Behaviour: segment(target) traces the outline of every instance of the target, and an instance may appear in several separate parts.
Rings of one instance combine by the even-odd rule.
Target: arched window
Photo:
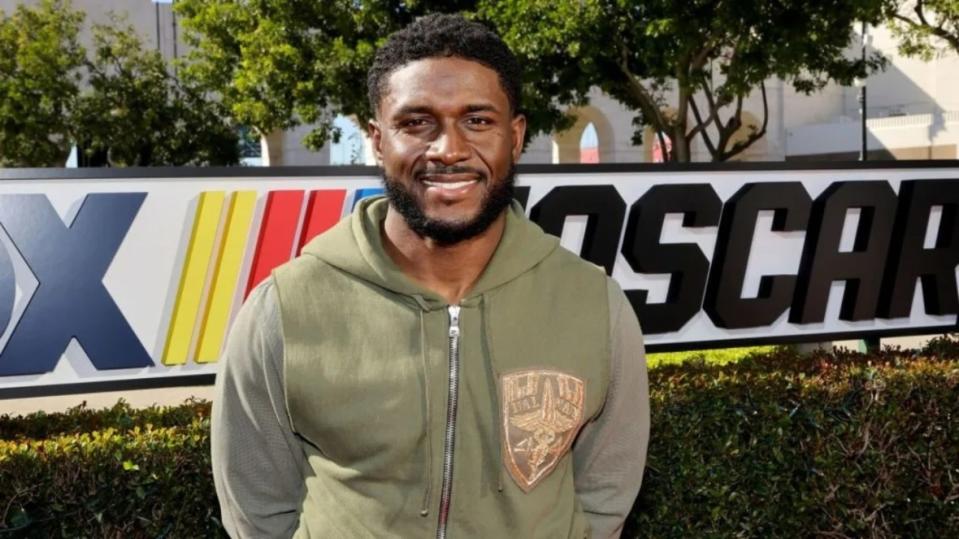
[[[241,126],[238,131],[238,135],[240,148],[240,163],[245,166],[263,166],[262,151],[263,145],[261,140],[252,129]]]
[[[353,120],[344,116],[338,116],[334,121],[334,126],[340,129],[340,137],[338,142],[331,142],[330,147],[330,165],[337,165],[364,164],[364,141],[363,136]]]
[[[570,112],[576,119],[575,124],[568,129],[553,134],[553,163],[588,163],[615,162],[616,158],[614,154],[615,142],[612,126],[602,110],[592,106],[585,106],[574,109]]]
[[[591,121],[584,129],[580,139],[579,163],[599,163],[599,142],[597,132],[594,125]]]

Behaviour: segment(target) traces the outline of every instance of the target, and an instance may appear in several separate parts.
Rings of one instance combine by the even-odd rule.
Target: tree
[[[62,166],[74,143],[81,149],[80,162],[92,166],[215,164],[234,164],[239,160],[238,134],[219,106],[203,92],[172,77],[160,53],[145,50],[133,30],[115,18],[112,25],[93,26],[93,52],[89,55],[78,39],[85,15],[73,10],[69,0],[43,0],[34,7],[19,6],[9,18],[0,11],[0,166]]]
[[[195,88],[182,83],[169,74],[164,58],[155,50],[145,51],[133,29],[115,18],[112,25],[94,25],[93,30],[93,59],[87,63],[87,90],[80,95],[74,110],[75,138],[88,166],[133,166],[230,165],[238,163],[240,147],[238,130],[225,116],[220,105]]]
[[[928,60],[943,49],[939,45],[944,45],[959,54],[959,0],[890,0],[886,5],[886,12],[889,17],[894,34],[899,38],[899,48],[902,53],[909,56],[918,56]]]
[[[724,161],[742,152],[765,134],[769,116],[765,80],[776,77],[789,81],[799,92],[812,93],[832,81],[845,85],[884,65],[880,56],[846,58],[855,21],[877,22],[881,16],[881,0],[835,0],[828,2],[779,1],[775,2],[732,2],[728,0],[652,0],[641,2],[626,0],[479,0],[478,16],[491,21],[522,59],[547,75],[547,83],[574,81],[573,99],[582,99],[584,88],[595,85],[637,113],[635,141],[640,142],[643,128],[650,125],[665,149],[670,138],[669,160],[689,162],[691,141],[700,136],[714,161]],[[761,125],[745,127],[743,102],[754,90],[759,92],[763,105]],[[572,97],[560,95],[561,103]]]
[[[72,146],[70,135],[71,127],[70,112],[79,90],[78,86],[85,57],[83,48],[79,44],[78,37],[83,15],[66,9],[67,3],[55,0],[45,0],[34,9],[20,4],[9,17],[0,10],[0,166],[62,166]]]
[[[417,17],[428,13],[471,11],[476,1],[464,0],[442,1],[362,0],[319,2],[296,0],[262,0],[246,2],[215,0],[179,0],[175,6],[185,30],[185,37],[193,49],[181,71],[185,77],[218,94],[223,104],[240,124],[252,126],[261,136],[307,123],[315,126],[303,142],[306,147],[317,150],[330,139],[338,141],[340,133],[333,123],[336,113],[355,117],[363,126],[372,116],[366,95],[366,73],[377,49],[391,33],[407,25]],[[572,124],[556,101],[573,102],[577,77],[553,81],[543,73],[532,71],[526,74],[525,102],[529,120],[528,137]]]

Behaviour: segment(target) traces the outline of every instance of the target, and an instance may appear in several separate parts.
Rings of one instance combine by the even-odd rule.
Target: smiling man
[[[391,37],[377,53],[367,87],[375,115],[368,131],[383,170],[387,196],[362,200],[350,216],[306,245],[302,255],[281,267],[251,294],[233,325],[217,380],[211,439],[214,476],[225,526],[233,537],[467,537],[494,538],[618,537],[641,483],[649,434],[648,389],[642,339],[636,318],[620,288],[599,269],[560,247],[557,238],[544,234],[512,200],[515,164],[522,152],[526,123],[520,108],[520,69],[514,56],[494,33],[457,15],[426,16]]]

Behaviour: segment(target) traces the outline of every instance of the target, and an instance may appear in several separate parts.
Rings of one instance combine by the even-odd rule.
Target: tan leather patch
[[[506,467],[516,483],[524,492],[528,492],[554,468],[570,446],[582,421],[585,401],[585,384],[583,380],[565,373],[548,370],[526,370],[503,375],[501,380],[503,440],[506,450],[504,457]]]

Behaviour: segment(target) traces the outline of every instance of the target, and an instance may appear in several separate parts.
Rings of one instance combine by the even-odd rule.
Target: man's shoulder
[[[275,267],[272,271],[272,280],[282,288],[286,288],[301,283],[307,282],[312,276],[329,272],[333,270],[332,266],[315,255],[304,252]]]
[[[631,309],[631,305],[627,296],[619,282],[614,278],[606,273],[605,268],[589,261],[559,245],[547,260],[554,267],[570,273],[573,279],[587,279],[597,285],[601,285],[605,289],[606,303],[608,307],[610,321],[616,323],[627,309]]]
[[[543,261],[548,263],[553,267],[583,275],[591,278],[600,279],[605,277],[605,272],[604,268],[585,259],[581,256],[567,249],[559,244],[550,255]]]

